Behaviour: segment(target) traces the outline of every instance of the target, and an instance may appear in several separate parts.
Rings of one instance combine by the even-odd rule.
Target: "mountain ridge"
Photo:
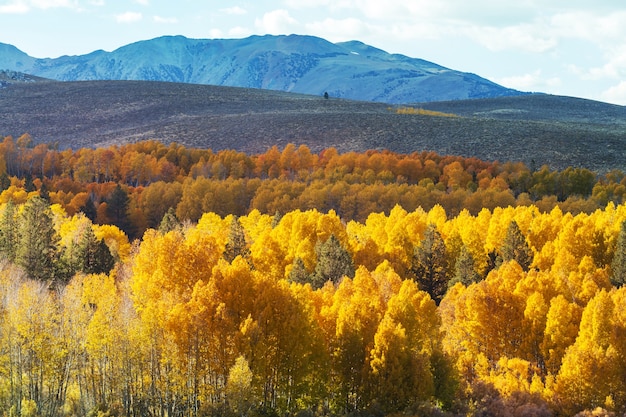
[[[11,45],[0,44],[0,51],[7,50],[6,54],[0,53],[0,68],[17,71],[61,81],[110,80],[131,80],[164,81],[264,89],[318,95],[328,92],[332,97],[397,104],[518,95],[526,93],[504,87],[475,74],[453,70],[423,59],[390,53],[359,41],[332,43],[322,38],[302,35],[256,35],[240,39],[193,39],[175,35],[134,42],[109,52],[97,50],[88,54],[39,59],[31,57]]]

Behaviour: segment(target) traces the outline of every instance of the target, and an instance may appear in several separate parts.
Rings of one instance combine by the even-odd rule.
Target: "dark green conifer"
[[[458,282],[462,283],[466,287],[481,280],[481,276],[476,272],[474,258],[465,245],[462,245],[459,255],[455,263],[454,274],[453,278],[449,281],[449,287],[453,286]]]
[[[16,209],[13,202],[10,198],[5,207],[5,209],[0,218],[0,251],[9,261],[14,262],[18,245],[18,231],[16,215]]]
[[[16,253],[16,263],[24,268],[28,275],[33,279],[52,282],[56,279],[55,270],[57,258],[57,249],[58,237],[54,228],[52,213],[46,201],[38,196],[33,196],[26,202],[18,218],[18,231],[19,241]]]
[[[415,247],[414,252],[411,270],[421,290],[427,292],[438,305],[447,291],[449,278],[447,272],[448,266],[445,242],[434,224],[429,224],[425,232],[424,237],[419,247]]]
[[[611,283],[617,287],[623,286],[626,282],[626,221],[622,221],[620,230],[616,244],[615,253],[611,265]]]
[[[310,279],[313,289],[321,288],[328,280],[336,284],[345,276],[353,278],[355,274],[355,270],[353,261],[349,253],[341,244],[334,234],[331,234],[329,238],[323,243],[316,244],[316,249],[318,260],[313,274]]]
[[[296,257],[293,262],[292,267],[289,274],[289,281],[302,284],[309,283],[311,282],[311,274],[307,271],[303,261],[301,257]]]
[[[243,228],[238,218],[234,216],[230,226],[230,229],[228,239],[223,256],[226,261],[231,262],[238,256],[241,256],[245,259],[249,259],[250,253],[246,240]]]
[[[175,209],[172,207],[170,207],[163,217],[161,221],[158,229],[160,233],[165,234],[171,231],[179,229],[181,226],[181,224],[177,217],[175,213]]]
[[[118,227],[128,235],[132,236],[130,228],[130,223],[128,217],[128,209],[130,200],[126,191],[118,184],[107,201],[107,215],[111,220],[112,224]]]
[[[506,236],[500,250],[503,262],[514,260],[521,266],[524,271],[528,271],[533,261],[533,253],[529,246],[516,221],[513,220],[508,227]]]

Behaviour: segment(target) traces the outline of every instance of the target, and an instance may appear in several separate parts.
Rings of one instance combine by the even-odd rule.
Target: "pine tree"
[[[118,184],[107,201],[107,214],[114,225],[118,227],[128,235],[131,236],[130,223],[128,217],[128,208],[130,200],[126,191]]]
[[[42,281],[55,281],[55,269],[57,258],[57,245],[58,237],[54,228],[52,214],[48,205],[45,200],[38,196],[33,196],[26,202],[18,218],[18,231],[19,241],[16,253],[16,263],[24,268],[27,273],[31,278]]]
[[[465,245],[463,245],[455,263],[454,276],[449,283],[449,287],[453,286],[458,282],[462,283],[466,287],[479,281],[481,277],[476,271],[474,258]]]
[[[160,233],[165,234],[173,230],[180,228],[181,224],[177,217],[175,213],[175,209],[172,207],[170,207],[163,217],[161,221],[158,229]]]
[[[93,222],[96,220],[97,214],[97,210],[93,201],[91,197],[90,196],[82,207],[80,207],[80,211],[89,219]]]
[[[611,280],[612,284],[619,288],[626,283],[626,220],[622,222],[616,245],[615,253],[611,265],[611,272],[612,270]]]
[[[111,254],[109,249],[103,239],[98,240],[93,231],[92,227],[87,227],[83,233],[77,246],[77,261],[78,259],[77,269],[82,272],[88,274],[92,274],[109,273],[115,264],[114,258]]]
[[[513,220],[508,227],[506,236],[500,250],[503,262],[514,260],[522,267],[524,271],[528,271],[533,261],[533,253],[528,244],[517,223]]]
[[[448,286],[448,277],[447,273],[448,265],[446,254],[446,247],[442,237],[435,225],[431,223],[426,230],[420,245],[414,249],[413,261],[411,269],[419,286],[420,289],[428,293],[434,301],[438,304],[446,293]]]
[[[311,282],[311,275],[306,269],[304,262],[301,257],[296,257],[293,262],[292,268],[289,274],[289,281],[302,284],[309,283]]]
[[[231,262],[238,256],[240,256],[245,259],[249,259],[250,253],[245,237],[245,233],[241,224],[238,218],[234,216],[230,226],[230,229],[228,239],[223,256],[226,261]]]
[[[0,221],[0,251],[9,261],[13,262],[15,259],[18,242],[18,234],[15,205],[12,200],[9,200],[6,205]]]
[[[353,261],[349,253],[341,244],[334,234],[331,234],[327,241],[321,244],[318,242],[316,249],[318,260],[313,274],[311,278],[311,284],[314,289],[321,288],[328,280],[336,284],[345,276],[353,278],[355,273]]]
[[[11,181],[7,173],[5,172],[3,172],[0,176],[0,192],[1,192],[9,188],[11,184]]]

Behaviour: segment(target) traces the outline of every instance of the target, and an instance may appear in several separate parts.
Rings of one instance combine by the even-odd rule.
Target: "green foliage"
[[[57,248],[58,237],[54,228],[52,215],[49,207],[45,200],[36,195],[28,200],[18,218],[18,230],[19,242],[16,253],[16,263],[24,268],[29,276],[37,280],[50,282],[55,280],[55,268],[58,257]]]
[[[329,238],[323,243],[316,244],[316,251],[318,259],[315,269],[311,277],[311,285],[315,288],[321,288],[326,282],[330,281],[335,284],[339,283],[341,279],[345,276],[350,278],[354,277],[355,270],[352,258],[348,252],[334,234],[331,234]]]
[[[503,261],[506,262],[514,260],[522,267],[524,271],[528,271],[533,260],[533,253],[528,244],[516,221],[512,221],[508,227],[506,236],[500,249],[501,256]]]
[[[462,283],[465,287],[480,281],[481,277],[476,270],[473,256],[466,246],[462,245],[459,255],[456,260],[454,270],[454,275],[447,286],[451,287],[458,283]]]
[[[0,251],[9,261],[13,262],[16,256],[18,245],[18,241],[19,237],[18,232],[18,226],[16,216],[16,211],[15,206],[12,200],[9,200],[0,219]]]
[[[431,297],[438,304],[446,293],[448,286],[448,265],[445,242],[434,224],[430,223],[427,228],[420,245],[414,248],[411,270],[421,290],[427,292]]]
[[[236,215],[233,218],[230,227],[228,238],[223,256],[226,261],[231,262],[238,256],[248,259],[250,258],[250,251],[248,246],[243,228]]]
[[[626,221],[622,221],[616,245],[615,252],[611,265],[611,281],[614,286],[621,287],[626,283]]]

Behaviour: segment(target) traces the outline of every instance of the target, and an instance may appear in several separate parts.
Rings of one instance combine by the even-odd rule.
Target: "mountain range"
[[[54,58],[34,58],[11,45],[0,43],[0,68],[61,81],[102,80],[129,80],[162,81],[264,89],[315,95],[321,95],[327,92],[331,97],[398,104],[522,95],[520,91],[506,88],[477,75],[449,69],[431,62],[398,54],[391,54],[358,41],[333,43],[317,37],[297,35],[281,36],[250,36],[244,39],[191,39],[180,36],[167,36],[129,44],[111,52],[99,50],[85,55]]]

